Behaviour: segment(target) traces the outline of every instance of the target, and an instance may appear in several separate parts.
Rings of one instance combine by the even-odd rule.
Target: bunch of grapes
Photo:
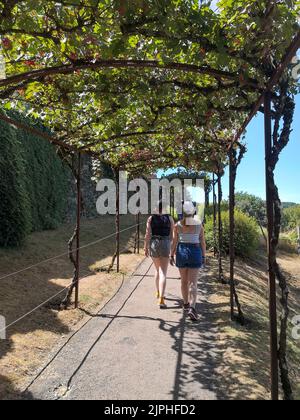
[[[2,39],[2,45],[5,50],[9,50],[12,49],[12,41],[8,38],[6,37]]]

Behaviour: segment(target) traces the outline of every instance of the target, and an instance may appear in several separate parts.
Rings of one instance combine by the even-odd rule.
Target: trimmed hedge
[[[27,196],[24,180],[25,176],[21,146],[17,138],[15,130],[4,122],[0,121],[0,246],[18,246],[22,244],[26,236],[30,230],[30,221],[29,202]]]
[[[65,215],[69,176],[69,171],[63,164],[61,160],[56,154],[55,148],[47,141],[23,131],[16,129],[5,123],[1,123],[0,130],[0,214],[1,218],[0,239],[0,246],[18,246],[22,244],[27,234],[31,232],[56,228],[63,220]],[[18,114],[13,113],[12,117],[28,124],[34,124]],[[44,130],[40,123],[38,128]]]
[[[253,255],[257,249],[259,244],[260,236],[257,223],[254,219],[246,215],[239,211],[235,211],[235,251],[237,256],[244,257],[249,257]],[[223,245],[224,247],[223,249],[224,253],[229,254],[229,235],[230,231],[229,226],[229,216],[228,212],[223,211],[222,213],[223,229],[224,241]],[[211,216],[207,218],[207,222],[205,226],[207,243],[208,247],[211,248],[214,246],[213,233],[213,217]]]
[[[55,149],[48,141],[32,135],[22,130],[17,130],[17,136],[22,145],[22,149],[24,161],[25,179],[25,183],[30,205],[30,214],[31,231],[37,231],[53,229],[57,228],[62,221],[65,215],[69,175],[69,170],[63,165],[62,161],[56,154]],[[40,123],[38,127],[41,131],[46,131]],[[23,118],[23,122],[27,121]]]

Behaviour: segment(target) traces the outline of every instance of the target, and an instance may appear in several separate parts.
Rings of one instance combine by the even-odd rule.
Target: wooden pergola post
[[[217,253],[217,204],[216,185],[216,176],[214,172],[213,174],[213,224],[214,250],[214,257],[216,257]]]
[[[223,267],[222,260],[223,238],[223,234],[222,213],[222,199],[223,195],[222,190],[222,173],[220,169],[218,171],[217,183],[218,185],[218,252],[219,274],[219,279],[220,283],[225,284],[226,284],[224,277]]]
[[[271,92],[269,91],[265,93],[264,106],[265,140],[265,155],[266,177],[266,197],[267,209],[268,231],[268,257],[269,279],[269,303],[270,325],[270,337],[271,359],[271,392],[272,400],[279,400],[279,374],[278,351],[277,309],[276,276],[274,269],[274,260],[276,257],[276,252],[274,252],[273,242],[274,226],[274,206],[273,193],[271,187],[273,174],[270,162],[272,153],[272,128],[271,105]]]
[[[81,154],[79,151],[78,156],[78,165],[76,181],[77,193],[77,214],[76,237],[76,269],[75,292],[75,308],[77,309],[79,305],[79,288],[80,266],[80,238],[81,216],[81,162]]]
[[[116,257],[117,271],[119,274],[120,270],[120,192],[119,183],[120,179],[119,174],[119,168],[115,171],[116,177],[115,175],[116,181]]]
[[[135,241],[134,250],[135,255],[136,253],[139,254],[140,252],[140,213],[139,213],[135,216],[136,226]]]
[[[235,277],[234,279],[235,273],[235,188],[236,172],[234,158],[234,152],[232,146],[229,151],[229,172],[230,170],[229,179],[229,220],[230,228],[229,239],[230,261],[230,299],[231,315],[231,319],[234,320],[234,285]]]

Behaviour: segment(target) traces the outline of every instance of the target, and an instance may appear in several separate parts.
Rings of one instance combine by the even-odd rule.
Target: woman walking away
[[[155,266],[156,270],[155,278],[158,304],[162,310],[166,307],[165,300],[165,295],[169,262],[171,247],[171,239],[174,227],[174,221],[172,217],[164,213],[163,205],[160,201],[157,211],[157,214],[152,215],[148,220],[145,241],[145,255],[151,257]]]
[[[188,314],[192,321],[198,321],[199,317],[196,309],[197,299],[197,287],[200,268],[205,265],[206,245],[203,224],[194,218],[196,213],[196,209],[192,202],[185,202],[183,207],[184,215],[183,220],[178,222],[174,227],[173,242],[171,256],[171,264],[174,265],[175,261],[174,257],[176,252],[176,265],[180,270],[182,285],[182,293],[184,304],[184,311]]]

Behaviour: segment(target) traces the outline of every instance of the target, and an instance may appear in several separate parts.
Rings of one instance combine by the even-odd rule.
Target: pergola
[[[54,133],[48,134],[19,122],[4,112],[0,112],[0,119],[49,141],[68,154],[78,154],[77,185],[76,269],[74,279],[76,307],[79,299],[81,189],[80,182],[80,154],[86,153],[116,169],[124,169],[134,174],[170,167],[186,166],[216,174],[219,199],[219,241],[221,241],[221,181],[224,167],[229,163],[230,170],[230,303],[232,320],[236,319],[235,310],[237,305],[240,321],[244,320],[235,286],[234,269],[234,202],[237,168],[245,152],[241,139],[254,116],[261,110],[265,116],[266,174],[268,229],[272,400],[279,397],[278,377],[280,364],[282,380],[286,397],[292,397],[286,367],[286,351],[282,335],[278,342],[276,278],[285,294],[285,281],[276,261],[280,219],[279,198],[274,179],[274,172],[281,150],[287,145],[292,123],[293,105],[290,95],[295,92],[295,83],[290,74],[289,65],[300,47],[300,31],[296,22],[298,1],[290,11],[289,6],[277,1],[258,2],[245,0],[235,5],[223,0],[217,14],[208,5],[192,0],[181,1],[92,1],[55,2],[56,6],[20,1],[2,2],[0,33],[7,63],[7,77],[0,81],[0,97],[6,107],[16,103],[19,109],[32,109],[36,115],[45,117],[45,123],[55,128]],[[220,280],[222,277],[221,242],[219,248]],[[284,120],[283,132],[278,136],[282,116]],[[117,217],[117,240],[120,233],[119,217]],[[117,250],[117,268],[119,268],[119,244]],[[286,326],[287,318],[282,320],[282,328]],[[24,13],[28,15],[29,22],[24,19]],[[272,132],[272,118],[275,126]]]

